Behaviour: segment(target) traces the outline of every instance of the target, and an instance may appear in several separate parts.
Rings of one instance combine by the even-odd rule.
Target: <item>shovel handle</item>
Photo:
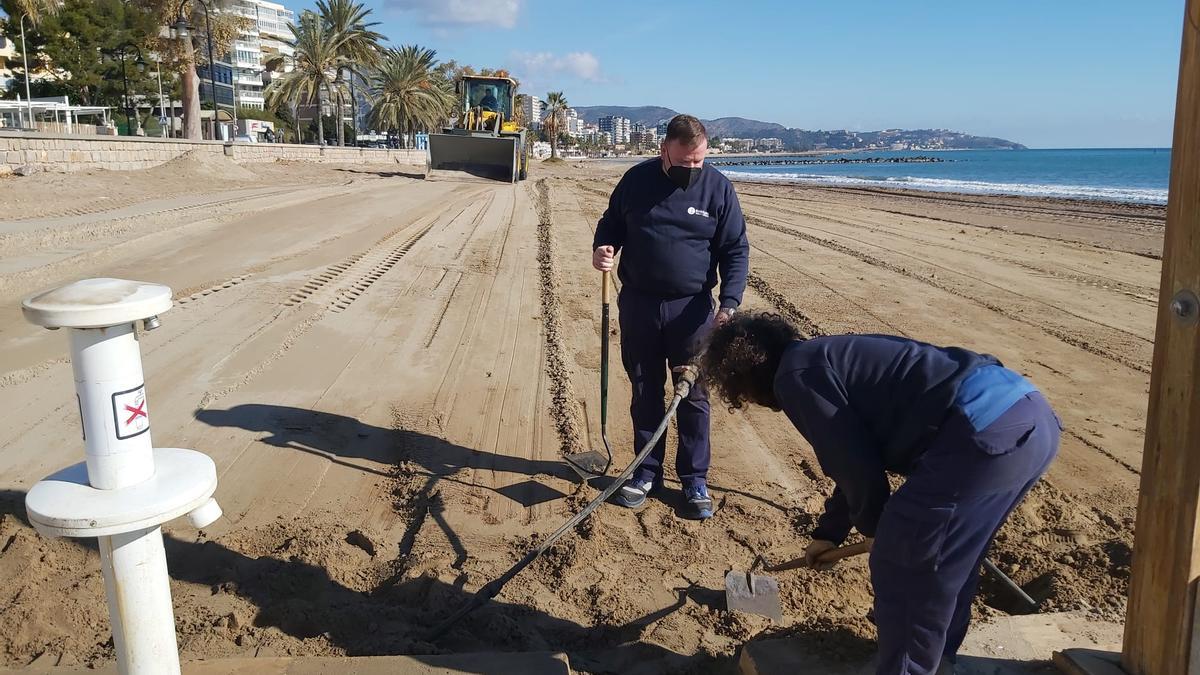
[[[610,324],[610,279],[611,273],[607,271],[602,271],[602,311],[601,334],[601,404],[600,415],[601,435],[607,452],[611,455],[606,433],[609,366],[610,338],[609,334]]]
[[[825,552],[818,558],[818,562],[825,563],[831,563],[846,558],[866,553],[870,550],[868,541],[863,541],[857,543],[836,548]],[[802,556],[774,566],[766,566],[764,571],[775,572],[807,567],[808,563],[805,557]]]

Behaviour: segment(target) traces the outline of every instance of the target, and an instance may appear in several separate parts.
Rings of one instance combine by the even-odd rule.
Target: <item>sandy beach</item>
[[[750,640],[793,635],[836,659],[870,652],[874,635],[866,560],[849,560],[832,573],[782,572],[785,625],[723,610],[725,570],[799,555],[831,484],[786,418],[762,409],[733,415],[714,404],[712,488],[719,510],[706,524],[679,518],[679,485],[638,513],[609,505],[435,645],[422,635],[594,495],[559,459],[563,451],[598,447],[600,285],[589,259],[592,231],[623,166],[609,161],[540,165],[519,185],[422,181],[420,167],[250,166],[182,159],[152,170],[0,179],[0,403],[8,423],[0,427],[0,666],[108,663],[113,653],[95,542],[43,539],[25,522],[23,496],[36,480],[83,457],[65,336],[23,322],[20,299],[73,279],[108,275],[171,285],[176,305],[141,342],[156,447],[196,448],[216,460],[224,518],[201,532],[175,521],[166,530],[181,656],[348,655],[534,650],[564,650],[583,673],[730,673],[738,647]],[[1057,463],[1001,531],[991,558],[1049,611],[1077,611],[1100,622],[1121,622],[1128,580],[1158,295],[1164,208],[1155,206],[738,182],[749,229],[752,271],[744,309],[783,312],[809,334],[888,333],[993,353],[1041,387],[1067,427]],[[618,366],[612,376],[609,430],[621,465],[632,459],[628,382]],[[982,622],[1018,606],[998,583],[985,581],[976,608]]]

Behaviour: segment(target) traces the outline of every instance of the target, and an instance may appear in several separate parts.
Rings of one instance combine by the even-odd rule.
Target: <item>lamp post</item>
[[[158,84],[159,94],[160,115],[159,116],[160,121],[167,116],[164,103],[162,83],[161,72],[161,61],[156,57],[156,75]],[[160,122],[160,137],[167,138],[167,133],[166,128]],[[173,119],[173,109],[171,117]],[[173,122],[171,126],[173,127]]]
[[[35,124],[33,114],[32,100],[30,92],[30,72],[29,70],[24,26],[26,17],[23,13],[20,18],[20,28],[22,44],[22,54],[24,66],[24,72],[26,95],[27,111],[30,128],[34,128]]]
[[[145,71],[146,63],[139,47],[132,43],[127,42],[110,50],[101,50],[106,54],[119,58],[122,73],[124,96],[124,104],[127,126],[127,135],[135,135],[135,127],[141,127],[137,119],[136,112],[132,109],[127,77],[126,58],[130,53],[130,48],[137,55],[135,66],[140,74]]]
[[[209,123],[209,132],[210,140],[216,140],[216,116],[218,108],[215,87],[215,60],[213,54],[212,31],[208,4],[203,0],[192,0],[204,9],[207,34],[207,49],[209,60],[208,66],[211,100],[213,107],[213,115]],[[180,3],[177,15],[177,19],[174,25],[175,38],[187,40],[190,36],[190,29],[187,18],[183,14],[184,7],[189,0],[184,0]]]

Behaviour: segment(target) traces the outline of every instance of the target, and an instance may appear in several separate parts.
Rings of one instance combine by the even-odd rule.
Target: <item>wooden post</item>
[[[1193,656],[1200,643],[1192,644],[1197,582],[1200,572],[1200,522],[1200,335],[1200,193],[1200,0],[1188,0],[1185,12],[1160,297],[1142,473],[1135,534],[1134,558],[1121,664],[1130,675],[1180,675],[1200,672],[1200,659]]]

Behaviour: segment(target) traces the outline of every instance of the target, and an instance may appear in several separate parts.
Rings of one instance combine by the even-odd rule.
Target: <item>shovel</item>
[[[600,407],[600,431],[605,453],[594,450],[564,455],[565,462],[585,481],[605,475],[612,465],[613,457],[606,431],[607,423],[607,412],[610,329],[610,272],[606,271],[602,273],[602,307],[601,352]]]
[[[778,624],[782,624],[782,614],[778,583],[776,579],[770,576],[753,574],[754,569],[762,559],[760,555],[747,573],[735,570],[727,572],[725,582],[727,608],[768,617]],[[866,541],[830,550],[819,557],[818,561],[824,563],[832,562],[864,553],[869,552],[869,545]],[[804,556],[777,565],[765,567],[765,571],[776,572],[809,566]]]

